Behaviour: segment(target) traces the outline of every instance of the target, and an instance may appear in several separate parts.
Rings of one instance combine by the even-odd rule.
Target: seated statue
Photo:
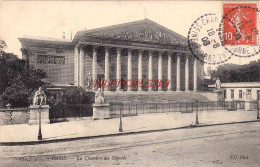
[[[39,88],[36,92],[33,99],[33,105],[46,105],[46,95],[40,86]]]
[[[100,104],[104,104],[105,102],[105,98],[104,93],[101,89],[100,87],[98,90],[98,92],[96,92],[95,97],[95,103]]]

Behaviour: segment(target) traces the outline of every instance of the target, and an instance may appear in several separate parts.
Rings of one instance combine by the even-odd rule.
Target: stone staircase
[[[113,102],[118,103],[116,102],[129,103],[159,103],[180,102],[195,102],[193,101],[197,100],[200,102],[207,102],[214,101],[211,99],[207,97],[209,97],[211,93],[206,96],[204,92],[191,92],[193,91],[185,92],[186,91],[175,92],[177,91],[169,92],[164,91],[160,92],[156,91],[152,92],[134,92],[136,91],[130,92],[124,92],[126,91],[120,92],[113,92],[107,91],[109,92],[104,92],[106,100],[105,101],[110,103]],[[212,96],[215,96],[215,93],[212,92]],[[218,99],[214,100],[217,101],[217,100]]]

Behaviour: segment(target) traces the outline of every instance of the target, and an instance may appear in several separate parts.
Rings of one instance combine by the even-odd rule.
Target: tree
[[[2,50],[7,47],[6,42],[2,40],[0,40],[0,54],[1,56],[4,51]]]
[[[12,107],[24,107],[28,106],[28,99],[32,90],[33,89],[28,89],[25,84],[21,81],[19,77],[13,80],[14,82],[11,86],[6,88],[5,92],[3,93],[2,98],[3,102],[8,103],[10,103]]]
[[[211,75],[213,79],[220,78],[221,81],[224,82],[259,82],[260,80],[260,60],[256,61],[253,61],[248,64],[244,65],[229,64],[225,64],[218,67],[217,70],[212,71]]]
[[[94,98],[95,94],[92,92],[85,92],[87,91],[81,88],[75,87],[67,87],[69,88],[65,88],[63,92],[63,100],[65,104],[76,104],[94,102]]]
[[[29,99],[28,99],[34,89],[36,89],[40,86],[43,85],[42,79],[46,77],[46,73],[44,71],[33,68],[35,67],[28,66],[25,60],[21,60],[15,55],[11,53],[7,53],[2,50],[1,49],[0,64],[0,93],[2,101],[5,105],[9,103],[14,107],[27,107],[30,103]]]

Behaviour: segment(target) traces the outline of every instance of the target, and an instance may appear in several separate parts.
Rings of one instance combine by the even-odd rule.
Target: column
[[[170,83],[169,83],[168,87],[168,91],[172,91],[172,52],[168,52],[168,79]]]
[[[105,47],[105,79],[106,85],[110,85],[109,84],[110,75],[109,77],[110,71],[110,64],[109,60],[110,54],[109,55],[110,47]],[[109,89],[109,87],[108,86],[103,90],[108,91]]]
[[[80,87],[84,87],[85,86],[84,82],[85,74],[85,60],[84,55],[85,57],[84,53],[85,55],[84,50],[84,46],[80,46],[79,61],[79,85]]]
[[[193,91],[197,91],[197,67],[198,61],[195,57],[194,62],[194,81],[193,85],[194,85]]]
[[[138,61],[138,83],[141,79],[142,82],[142,64],[143,50],[139,50]],[[142,91],[142,87],[139,87],[139,83],[138,85],[138,91]]]
[[[79,77],[79,48],[77,47],[75,47],[74,52],[74,86],[79,86],[79,81],[78,83]]]
[[[152,68],[152,62],[153,56],[152,58],[153,54],[153,51],[149,50],[149,58],[148,62],[149,60],[148,67],[148,78],[149,82],[151,82],[153,78],[152,70],[153,66]],[[151,86],[150,88],[149,86],[148,91],[152,91],[153,90]]]
[[[185,91],[189,91],[189,55],[186,55],[185,70]]]
[[[132,84],[131,83],[132,77],[132,49],[129,48],[128,51],[128,82],[129,80],[128,85]],[[132,87],[128,87],[127,90],[128,91],[132,91]]]
[[[92,46],[93,50],[93,55],[92,70],[92,75],[93,83],[96,83],[97,81],[97,48],[99,47],[94,45]],[[99,85],[94,86],[96,87],[92,87],[93,91],[96,91],[97,90],[97,86]]]
[[[116,87],[116,91],[121,91],[121,48],[116,48],[117,52],[117,78],[115,79],[120,80],[120,82],[117,88]]]
[[[162,82],[162,58],[163,52],[159,51],[158,62],[158,81],[161,82]],[[161,84],[158,88],[158,91],[162,91],[162,87]]]
[[[180,60],[180,53],[177,53],[177,66],[176,81],[176,91],[180,91],[180,83],[181,85],[180,76],[180,65],[181,67]]]

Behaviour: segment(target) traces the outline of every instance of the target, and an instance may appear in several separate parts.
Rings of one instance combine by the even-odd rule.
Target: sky
[[[132,2],[128,1],[121,2],[123,1],[116,0],[107,2],[101,1],[97,2],[91,1],[53,1],[42,1],[38,2],[34,1],[26,1],[22,2],[14,1],[0,1],[0,39],[4,39],[9,47],[5,50],[8,52],[12,52],[21,57],[19,37],[28,36],[32,36],[56,38],[62,38],[63,32],[66,32],[66,38],[70,39],[71,31],[74,37],[76,32],[85,29],[91,29],[124,23],[140,20],[147,18],[186,37],[187,37],[189,28],[194,21],[201,16],[207,13],[221,13],[222,1],[210,1],[208,2],[202,1],[136,1]],[[233,56],[229,61],[229,63],[236,63],[243,64],[253,60],[258,60],[260,56],[258,55],[250,58],[238,58]]]

